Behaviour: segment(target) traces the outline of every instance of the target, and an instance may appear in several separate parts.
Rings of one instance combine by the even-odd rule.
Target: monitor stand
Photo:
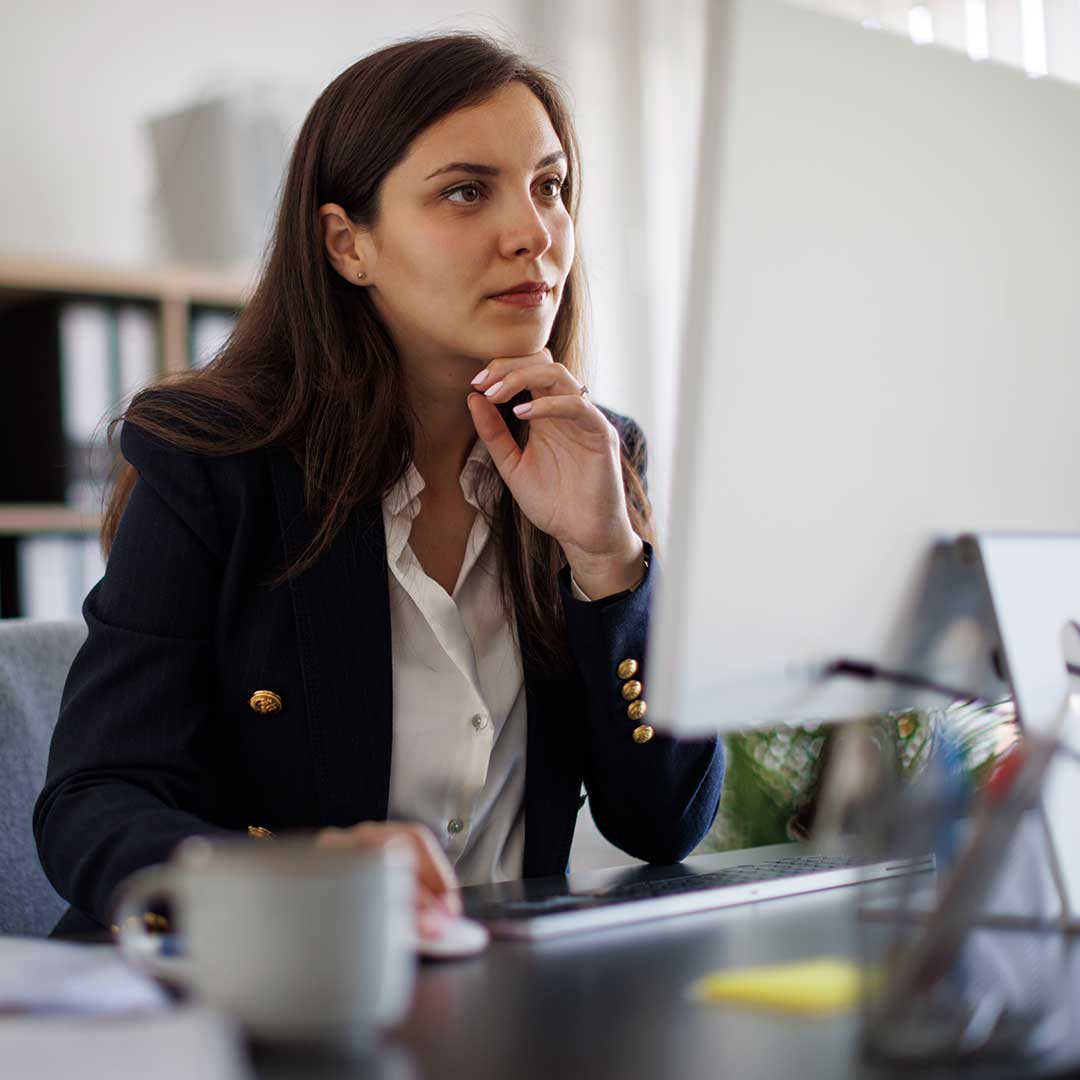
[[[940,937],[949,923],[951,939],[964,927],[1025,930],[1054,930],[1080,935],[1080,718],[1080,624],[1072,616],[1080,611],[1080,535],[973,534],[936,546],[909,644],[915,670],[937,670],[944,653],[963,660],[962,667],[975,671],[974,654],[994,652],[980,681],[981,690],[1002,679],[1010,686],[1029,755],[1008,807],[997,806],[974,824],[971,844],[944,879],[933,911],[871,906],[861,914],[872,921],[910,920],[927,923],[927,937]],[[1052,894],[1046,911],[1010,913],[983,910],[985,900],[1021,822],[1022,811],[1032,809]]]
[[[1006,677],[1011,685],[1018,717],[1025,734],[1056,745],[1056,752],[1046,767],[1038,809],[1047,841],[1047,860],[1060,906],[1052,917],[1072,933],[1080,931],[1080,776],[1076,771],[1080,753],[1080,685],[1074,677],[1080,670],[1080,628],[1074,620],[1080,616],[1080,537],[982,534],[959,541],[975,551],[991,603]]]

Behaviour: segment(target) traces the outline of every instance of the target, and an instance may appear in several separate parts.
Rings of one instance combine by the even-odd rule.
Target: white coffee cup
[[[411,849],[397,842],[369,852],[319,848],[308,838],[252,842],[191,838],[178,847],[170,863],[141,870],[123,882],[115,900],[113,922],[118,925],[121,953],[152,973],[192,990],[202,1001],[236,1016],[254,1038],[273,1042],[316,1044],[346,1050],[368,1047],[378,1029],[400,1019],[410,1004],[416,965],[414,922],[415,867]],[[148,933],[143,918],[149,904],[167,899],[172,913],[172,941],[179,941],[179,956],[162,955],[162,936]]]

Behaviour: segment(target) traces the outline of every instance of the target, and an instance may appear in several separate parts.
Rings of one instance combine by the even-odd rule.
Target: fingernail
[[[485,396],[490,397],[497,393],[503,385],[503,380],[500,380],[485,391]]]
[[[487,377],[490,369],[485,368],[472,379],[472,385],[478,385],[484,381]]]
[[[512,411],[519,416],[524,416],[530,412],[532,408],[532,402],[526,402],[518,405],[514,406]]]

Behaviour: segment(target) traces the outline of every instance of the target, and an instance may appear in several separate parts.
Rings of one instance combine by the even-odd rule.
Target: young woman
[[[502,46],[470,34],[399,43],[360,60],[335,79],[311,108],[293,151],[266,266],[229,342],[206,369],[170,379],[138,397],[125,414],[120,443],[127,462],[105,515],[106,573],[84,603],[88,634],[67,683],[34,826],[44,870],[72,907],[62,930],[107,923],[112,891],[133,870],[165,859],[185,836],[311,830],[322,844],[368,846],[402,834],[416,847],[424,911],[456,910],[455,884],[564,873],[584,783],[598,828],[628,854],[657,863],[682,859],[706,834],[719,799],[724,761],[717,740],[680,743],[645,724],[645,637],[656,566],[644,479],[645,442],[634,422],[595,406],[583,382],[581,265],[575,254],[578,157],[569,111],[551,78]]]

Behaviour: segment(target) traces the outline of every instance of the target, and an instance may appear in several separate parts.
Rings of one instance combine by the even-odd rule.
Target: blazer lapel
[[[309,734],[324,824],[345,827],[364,820],[385,820],[388,809],[392,738],[392,675],[391,632],[385,539],[379,502],[355,510],[331,545],[311,568],[289,580],[305,689]],[[284,549],[291,564],[307,546],[316,530],[304,507],[303,474],[290,453],[280,446],[271,449],[271,468]]]
[[[563,874],[566,870],[579,805],[579,796],[583,775],[587,717],[583,705],[585,698],[584,687],[574,673],[558,676],[549,675],[540,668],[521,626],[520,616],[518,622],[526,691],[527,737],[525,799],[525,834],[523,877],[533,877]]]

